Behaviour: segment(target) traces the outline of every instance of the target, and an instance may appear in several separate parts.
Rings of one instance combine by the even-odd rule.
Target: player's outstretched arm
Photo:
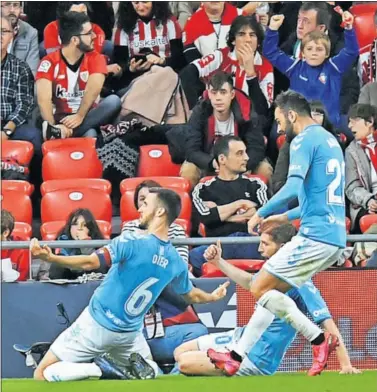
[[[252,274],[248,273],[232,265],[223,259],[221,258],[222,254],[221,243],[219,239],[216,245],[212,245],[208,247],[204,254],[204,258],[209,262],[215,265],[226,275],[236,283],[247,290],[249,291],[252,279]]]
[[[196,303],[208,303],[217,301],[225,297],[227,292],[227,288],[231,282],[227,281],[221,285],[211,293],[208,293],[200,289],[195,287],[188,293],[184,295],[185,300],[191,304]]]
[[[339,345],[336,350],[336,354],[341,368],[340,374],[358,374],[362,372],[358,369],[353,367],[346,347],[344,343],[340,332],[333,319],[326,319],[322,324],[323,328],[327,331],[335,335],[339,338]]]
[[[92,253],[91,255],[69,256],[64,256],[54,255],[51,249],[46,245],[41,247],[37,239],[33,238],[30,244],[30,249],[31,253],[34,258],[38,258],[42,260],[50,263],[54,263],[65,267],[72,268],[79,268],[85,270],[92,270],[100,268],[100,261],[96,253]]]

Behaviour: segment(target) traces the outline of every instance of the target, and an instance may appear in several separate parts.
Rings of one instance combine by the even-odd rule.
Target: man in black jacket
[[[251,121],[250,114],[250,100],[242,93],[234,90],[232,75],[220,71],[212,76],[209,82],[208,97],[199,102],[195,107],[186,128],[186,141],[185,150],[186,160],[182,166],[180,176],[187,178],[194,187],[203,175],[212,174],[218,171],[218,165],[213,155],[213,146],[216,140],[225,136],[239,136],[247,147],[248,160],[247,169],[253,173],[264,175],[268,174],[268,165],[263,161],[265,157],[265,145],[262,130],[256,118]]]

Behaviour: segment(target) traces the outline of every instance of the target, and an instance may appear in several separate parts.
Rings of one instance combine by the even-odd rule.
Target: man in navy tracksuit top
[[[303,39],[301,49],[303,59],[294,59],[290,57],[278,48],[278,43],[279,37],[278,30],[284,20],[284,15],[276,15],[271,18],[270,25],[265,37],[263,50],[263,54],[276,68],[287,76],[290,80],[290,87],[291,89],[304,95],[307,100],[319,100],[325,105],[331,121],[336,126],[340,126],[340,100],[341,80],[342,76],[352,65],[359,53],[359,48],[355,33],[352,27],[353,23],[353,16],[348,12],[344,12],[342,17],[345,28],[345,46],[336,57],[329,58],[330,48],[330,40],[326,34],[318,31],[309,32]]]

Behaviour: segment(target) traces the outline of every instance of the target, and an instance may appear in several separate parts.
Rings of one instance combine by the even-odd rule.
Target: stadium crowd
[[[151,188],[164,187],[176,190],[181,197],[183,211],[169,227],[169,239],[203,236],[212,237],[249,237],[247,222],[287,181],[291,143],[274,119],[274,99],[279,93],[290,89],[302,94],[310,103],[312,119],[335,136],[345,155],[345,166],[347,215],[344,222],[349,234],[377,233],[377,3],[323,2],[48,2],[1,1],[1,162],[2,186],[1,241],[29,239],[36,230],[36,222],[41,221],[39,238],[66,240],[108,239],[116,234],[111,227],[113,217],[120,216],[123,232],[141,233],[138,211]],[[174,349],[185,342],[207,334],[193,308],[168,287],[157,301],[152,314],[161,317],[168,343],[163,348],[155,333],[150,336],[152,353],[161,364],[174,362]],[[265,244],[223,245],[223,256],[244,270],[259,269],[266,258]],[[221,277],[223,273],[205,261],[206,246],[190,248],[182,245],[176,248],[193,277]],[[377,243],[356,243],[336,266],[351,267],[377,266]],[[109,267],[104,265],[89,271],[45,265],[42,261],[33,277],[39,279],[76,279],[85,273],[106,274]],[[31,275],[28,250],[2,250],[1,258],[11,262],[13,273],[8,269],[8,280],[27,280]],[[89,248],[55,249],[59,255],[89,255],[96,249]],[[281,207],[281,213],[298,205],[297,201]]]

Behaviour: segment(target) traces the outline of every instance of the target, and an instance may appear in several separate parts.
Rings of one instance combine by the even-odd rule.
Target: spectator
[[[182,32],[177,20],[171,13],[168,2],[121,2],[119,6],[117,28],[114,33],[113,39],[114,45],[114,61],[121,66],[121,79],[119,84],[123,87],[128,86],[131,80],[149,70],[152,65],[169,66],[178,71],[184,66],[183,59]]]
[[[290,144],[291,140],[287,140],[280,149],[277,161],[271,182],[273,194],[277,193],[286,182],[288,175],[290,156]],[[339,140],[339,138],[334,129],[328,117],[326,110],[323,105],[320,101],[314,101],[310,103],[311,111],[311,115],[313,119],[316,123],[320,125],[332,134]]]
[[[186,161],[182,164],[180,175],[190,181],[193,187],[197,184],[202,176],[215,173],[219,169],[213,154],[213,146],[215,141],[224,136],[239,136],[245,144],[249,158],[246,169],[258,175],[258,169],[265,157],[265,146],[262,132],[253,122],[250,118],[250,101],[241,93],[235,93],[232,76],[220,70],[209,79],[208,99],[203,99],[194,109],[186,128],[187,129],[185,146],[186,150]],[[178,138],[181,137],[181,132],[177,132]]]
[[[242,14],[246,15],[254,13],[258,3],[252,2],[245,5],[245,9],[237,8],[227,2],[215,2],[207,1],[202,3],[202,7],[188,20],[183,33],[184,52],[187,63],[190,63],[195,60],[208,55],[219,49],[227,47],[227,37],[231,24],[236,17]]]
[[[173,15],[176,17],[181,28],[183,30],[186,24],[186,23],[191,16],[200,6],[200,2],[184,1],[170,1],[169,3],[170,9]]]
[[[340,38],[338,34],[334,34],[333,29],[330,29],[331,17],[332,14],[329,9],[329,5],[324,2],[303,2],[298,15],[296,32],[291,35],[280,47],[283,52],[295,59],[301,58],[302,54],[301,42],[305,35],[314,31],[318,31],[326,33],[331,43],[330,50],[330,57],[333,57],[339,53],[344,46],[344,41]],[[360,89],[360,84],[357,72],[356,67],[350,67],[346,73],[342,76],[340,86],[340,113],[344,115],[342,118],[342,128],[346,128],[347,121],[346,116],[351,105],[357,102]],[[276,81],[275,82],[275,90],[277,94],[289,88],[289,80],[279,72],[275,72]],[[353,137],[349,131],[348,137]]]
[[[105,60],[103,56],[93,50],[95,35],[88,17],[85,13],[68,12],[61,17],[59,24],[59,33],[62,44],[62,49],[48,55],[42,59],[37,74],[37,93],[38,103],[43,121],[43,128],[44,139],[75,137],[96,137],[99,126],[107,124],[119,113],[121,105],[120,99],[115,95],[108,96],[95,107],[95,102],[99,96],[107,73]],[[53,103],[57,109],[54,114]]]
[[[1,140],[22,140],[31,142],[37,155],[41,155],[41,143],[42,145],[41,133],[38,129],[28,124],[34,105],[34,79],[31,71],[27,63],[8,53],[7,48],[12,40],[13,34],[10,17],[1,17],[1,102],[0,106],[1,126]]]
[[[193,204],[201,222],[205,225],[206,233],[209,237],[238,236],[248,236],[247,223],[257,210],[267,202],[267,187],[260,179],[241,175],[246,171],[248,158],[244,142],[238,136],[225,136],[216,142],[214,148],[214,156],[219,167],[218,176],[196,186],[193,192]],[[238,245],[227,245],[223,244],[223,258],[228,259],[260,258],[256,244]],[[190,262],[193,267],[194,275],[201,276],[201,266],[205,261],[203,254],[208,246],[200,246],[190,251]]]
[[[57,241],[72,240],[76,240],[80,241],[87,240],[100,240],[104,238],[93,215],[89,209],[78,209],[70,214],[65,225],[57,236]],[[51,264],[49,274],[50,279],[75,279],[85,273],[95,272],[102,273],[107,273],[107,267],[102,267],[97,270],[90,271],[73,269],[55,264]],[[91,255],[96,249],[90,247],[85,248],[63,248],[57,249],[55,253],[64,256]]]
[[[30,266],[29,249],[1,249],[1,264],[8,264],[10,259],[10,262],[14,271],[7,272],[7,274],[12,281],[16,280],[21,281],[26,281],[29,276],[29,264]],[[26,239],[21,237],[12,236],[15,224],[15,220],[13,216],[10,212],[5,210],[1,210],[1,242],[10,241],[23,241]]]
[[[373,82],[367,83],[366,85],[362,87],[359,98],[358,103],[361,104],[368,104],[377,107],[377,82],[375,81]]]
[[[309,100],[320,100],[325,106],[330,117],[331,122],[336,126],[341,126],[340,111],[340,102],[341,80],[342,75],[350,68],[357,57],[359,49],[355,33],[352,27],[353,23],[353,15],[345,11],[343,15],[343,19],[346,24],[345,38],[346,46],[338,55],[329,59],[331,43],[327,35],[320,31],[313,31],[305,35],[301,42],[300,47],[304,60],[294,59],[290,57],[278,48],[278,30],[284,19],[284,15],[276,15],[271,18],[270,27],[266,34],[263,50],[263,53],[270,62],[280,71],[289,77],[291,89],[302,94]],[[298,32],[301,25],[299,23]]]
[[[137,210],[140,208],[144,200],[149,193],[149,189],[155,187],[160,187],[162,186],[155,181],[151,180],[145,180],[138,185],[135,190],[134,197],[134,205]],[[176,223],[172,223],[169,229],[168,236],[170,240],[181,238],[186,238],[186,234],[182,226],[181,226]],[[135,232],[143,232],[143,229],[140,228],[140,223],[139,219],[123,223],[122,231]],[[177,251],[183,260],[188,264],[188,246],[176,246]]]
[[[37,30],[28,23],[20,19],[23,9],[22,2],[18,1],[7,2],[3,1],[1,3],[1,15],[10,18],[13,31],[13,36],[11,41],[9,42],[8,51],[19,59],[25,61],[29,66],[34,76],[35,75],[38,67],[39,61],[38,36]]]
[[[350,214],[353,233],[361,233],[359,221],[362,216],[369,214],[375,214],[377,211],[377,143],[377,108],[367,104],[357,104],[350,107],[349,118],[349,126],[355,136],[355,140],[353,140],[346,150],[345,157],[346,168],[345,172],[346,176],[346,180],[345,193],[351,204],[350,209]]]
[[[260,53],[262,46],[264,33],[261,26],[254,17],[237,16],[233,21],[230,28],[227,43],[227,47],[216,51],[188,65],[180,74],[182,82],[190,107],[194,106],[198,98],[204,87],[201,82],[198,84],[200,78],[206,78],[210,76],[219,69],[234,75],[234,86],[249,96],[253,104],[253,111],[259,115],[267,116],[271,104],[273,99],[274,87],[273,67]]]

